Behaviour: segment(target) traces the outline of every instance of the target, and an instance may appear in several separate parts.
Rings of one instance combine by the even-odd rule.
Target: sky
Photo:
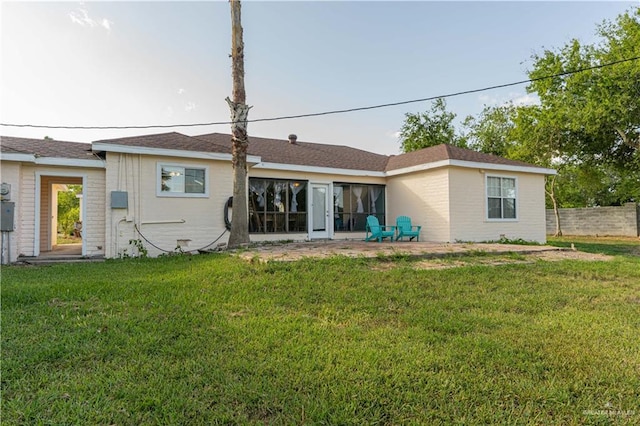
[[[597,25],[639,5],[640,1],[614,2],[502,2],[414,1],[288,2],[245,1],[242,5],[245,51],[245,83],[250,120],[369,106],[430,97],[524,80],[533,64],[532,55],[560,48],[574,38],[586,44],[597,43]],[[0,8],[0,123],[60,126],[140,126],[224,122],[229,120],[229,110],[224,98],[231,95],[231,25],[228,1],[175,2],[2,2]],[[393,107],[325,116],[248,124],[249,136],[286,139],[293,132],[299,141],[345,145],[387,155],[400,153],[398,134],[406,114],[429,110],[429,101]],[[111,130],[67,130],[0,126],[0,135],[87,142],[120,137],[175,131],[189,135],[230,132],[229,124],[212,126]],[[485,105],[499,105],[509,101],[519,104],[536,103],[536,96],[526,93],[526,84],[508,88],[448,98],[447,107],[461,122],[466,116],[479,114]]]

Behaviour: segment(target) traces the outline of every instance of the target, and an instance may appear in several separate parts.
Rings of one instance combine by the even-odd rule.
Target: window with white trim
[[[512,178],[493,176],[487,176],[486,184],[487,186],[487,219],[517,219],[516,208],[516,179]]]
[[[208,175],[208,168],[204,166],[185,166],[173,164],[158,164],[158,185],[157,192],[158,196],[202,197],[208,196],[208,185],[206,184]]]

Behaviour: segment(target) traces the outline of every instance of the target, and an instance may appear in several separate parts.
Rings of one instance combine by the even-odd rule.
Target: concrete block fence
[[[634,203],[628,203],[622,206],[606,207],[574,208],[565,208],[559,209],[561,228],[564,235],[590,235],[613,236],[631,236],[636,237],[640,236],[640,204]],[[555,233],[556,221],[553,209],[546,209],[546,226],[547,234],[551,234]]]

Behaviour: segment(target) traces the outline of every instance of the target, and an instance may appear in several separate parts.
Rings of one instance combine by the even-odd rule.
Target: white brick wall
[[[524,173],[489,171],[456,167],[451,169],[450,180],[451,202],[451,235],[452,241],[458,240],[465,241],[482,241],[497,240],[504,236],[509,239],[521,239],[546,243],[545,220],[544,176]],[[489,221],[486,217],[486,197],[485,180],[487,174],[492,176],[515,177],[517,182],[517,221]]]
[[[436,169],[390,177],[387,184],[387,192],[388,224],[394,224],[397,216],[405,215],[411,217],[413,225],[422,225],[420,241],[436,241],[445,242],[450,241],[449,204],[449,172],[447,168]]]

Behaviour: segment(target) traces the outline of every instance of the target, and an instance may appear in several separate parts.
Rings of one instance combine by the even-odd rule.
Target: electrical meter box
[[[0,231],[5,232],[10,232],[14,231],[14,212],[15,202],[0,201],[1,208],[0,217]]]
[[[111,191],[111,209],[128,209],[128,193],[125,191]]]
[[[11,197],[11,184],[7,183],[1,183],[0,186],[0,200],[5,201],[10,201]]]

